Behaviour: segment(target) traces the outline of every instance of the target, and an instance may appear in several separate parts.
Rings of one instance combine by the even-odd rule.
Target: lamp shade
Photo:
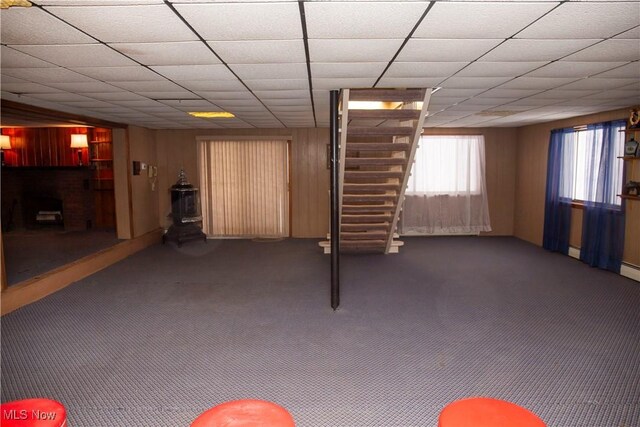
[[[0,149],[4,150],[8,150],[11,149],[10,138],[8,135],[0,135]]]
[[[71,134],[71,143],[70,147],[73,148],[87,148],[88,146],[88,139],[86,134]]]

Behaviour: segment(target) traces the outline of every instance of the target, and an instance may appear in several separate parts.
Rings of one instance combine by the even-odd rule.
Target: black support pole
[[[330,188],[331,186],[331,306],[335,311],[340,304],[339,283],[340,236],[339,223],[339,143],[338,108],[338,97],[339,91],[333,89],[330,93],[330,129],[331,179]]]

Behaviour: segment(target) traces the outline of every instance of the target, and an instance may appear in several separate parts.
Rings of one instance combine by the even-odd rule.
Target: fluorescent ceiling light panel
[[[233,113],[221,111],[217,111],[219,112],[188,112],[191,116],[201,118],[234,118],[235,116]]]

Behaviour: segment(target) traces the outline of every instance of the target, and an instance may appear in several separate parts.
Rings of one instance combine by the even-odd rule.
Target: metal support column
[[[339,169],[339,135],[338,112],[338,103],[339,91],[333,89],[330,93],[330,135],[331,175],[330,189],[331,191],[331,306],[335,311],[338,307],[340,302],[339,287],[340,232],[339,227]]]

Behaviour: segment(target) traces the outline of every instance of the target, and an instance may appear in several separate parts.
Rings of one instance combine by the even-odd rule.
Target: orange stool
[[[294,421],[290,414],[282,407],[270,402],[259,400],[247,399],[227,402],[206,411],[196,418],[191,425],[191,427],[295,427]]]
[[[477,397],[459,400],[449,404],[442,411],[439,416],[438,427],[546,427],[543,421],[537,416],[528,410],[517,405],[506,401],[490,398]]]
[[[66,412],[64,406],[60,403],[54,400],[39,398],[34,398],[3,403],[0,406],[0,414],[1,412],[0,425],[3,427],[66,427]]]

